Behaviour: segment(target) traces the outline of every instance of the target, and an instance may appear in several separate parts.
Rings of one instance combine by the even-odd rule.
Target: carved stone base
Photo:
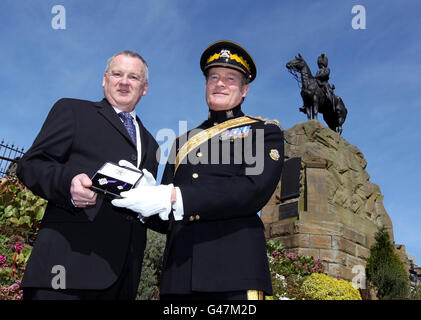
[[[393,228],[392,223],[383,205],[379,187],[369,181],[369,175],[365,169],[367,164],[362,153],[339,135],[315,120],[311,120],[297,125],[285,132],[285,159],[301,158],[301,166],[285,166],[286,170],[299,170],[299,174],[284,172],[275,192],[266,206],[262,209],[261,216],[266,228],[266,238],[278,240],[290,251],[311,256],[322,261],[330,275],[352,281],[361,276],[370,253],[370,248],[375,242],[374,236],[379,227],[386,227],[393,242]],[[281,190],[297,184],[285,181],[284,175],[298,180],[298,193],[295,198],[285,199],[284,194],[294,194],[295,190]],[[402,261],[407,261],[406,254],[401,250]],[[365,284],[359,284],[360,288],[364,289]]]

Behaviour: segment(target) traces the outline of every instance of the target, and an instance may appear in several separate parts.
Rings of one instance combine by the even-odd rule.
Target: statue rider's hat
[[[318,64],[319,65],[323,65],[321,66],[327,67],[328,65],[328,58],[323,52],[318,58],[317,62]]]

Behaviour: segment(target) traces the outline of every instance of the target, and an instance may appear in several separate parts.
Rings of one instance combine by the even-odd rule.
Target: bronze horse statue
[[[347,113],[347,110],[341,98],[333,93],[334,86],[331,87],[330,98],[328,96],[319,85],[317,79],[312,75],[311,71],[306,62],[302,57],[300,53],[295,58],[287,63],[286,67],[296,80],[300,82],[297,73],[301,73],[301,94],[304,106],[299,110],[306,113],[308,120],[315,119],[317,120],[318,113],[322,113],[325,121],[330,129],[341,134],[343,129],[342,126],[345,121]]]

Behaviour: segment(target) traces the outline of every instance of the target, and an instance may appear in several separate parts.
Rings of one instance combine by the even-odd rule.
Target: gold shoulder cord
[[[208,129],[200,132],[187,141],[179,150],[176,157],[174,174],[175,175],[179,166],[185,157],[194,149],[198,146],[220,133],[226,130],[240,125],[244,125],[252,123],[259,121],[258,119],[253,119],[246,116],[232,119],[219,124]]]

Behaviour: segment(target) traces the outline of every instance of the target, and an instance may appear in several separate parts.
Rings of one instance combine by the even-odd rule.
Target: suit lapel
[[[135,148],[135,146],[132,141],[127,131],[127,130],[115,111],[105,98],[101,101],[94,104],[98,108],[98,112],[108,121],[109,121],[112,126],[125,137],[130,144]]]

